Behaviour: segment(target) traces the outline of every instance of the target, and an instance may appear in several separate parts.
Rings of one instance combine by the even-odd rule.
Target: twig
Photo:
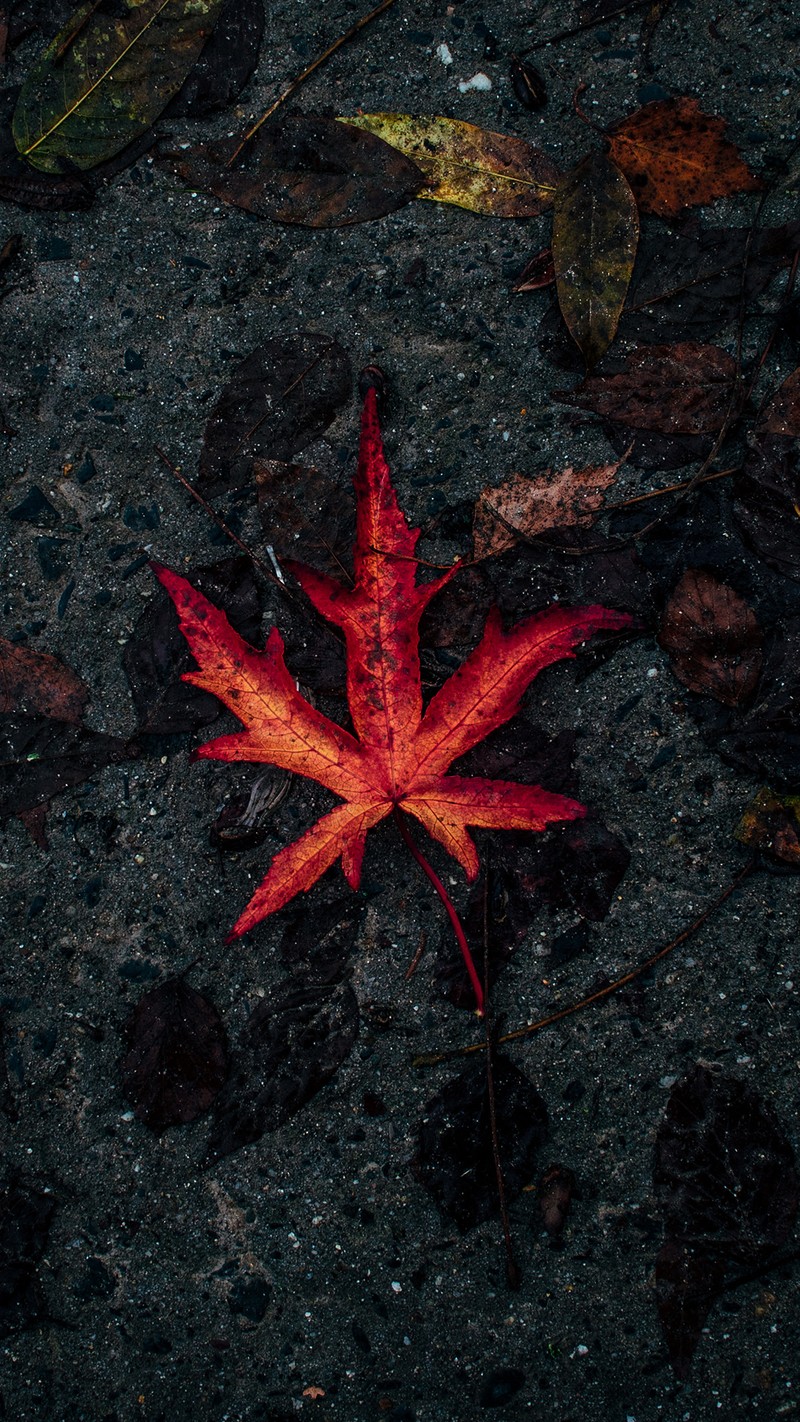
[[[499,1043],[505,1043],[529,1036],[574,1014],[616,992],[649,970],[670,953],[687,941],[726,901],[750,874],[757,864],[757,858],[753,857],[733,880],[690,926],[683,930],[672,940],[636,967],[613,982],[573,1004],[499,1038]],[[432,1066],[444,1061],[486,1049],[485,1043],[481,1042],[464,1048],[433,1054],[428,1054],[415,1058],[412,1064],[416,1066]]]
[[[392,5],[395,0],[382,0],[379,5],[352,26],[288,84],[282,93],[249,130],[227,161],[226,166],[231,166],[246,145],[260,128],[299,87],[311,75],[348,41],[353,38],[367,25]]]
[[[487,1097],[489,1109],[490,1134],[506,1260],[506,1276],[509,1289],[516,1291],[520,1287],[521,1277],[514,1253],[499,1143],[494,1082],[494,1014],[490,1007],[489,986],[489,943],[488,906],[490,871],[491,864],[487,863],[484,879],[483,911],[484,987],[484,998],[487,1008],[484,1019],[486,1058]]]
[[[414,858],[428,878],[445,907],[459,945],[476,998],[478,1016],[484,1017],[484,994],[467,941],[464,930],[454,906],[442,882],[425,856],[413,840],[402,813],[395,805],[393,816],[403,839]]]
[[[427,942],[427,935],[425,930],[421,930],[418,947],[404,975],[404,980],[409,981],[416,971],[423,957]]]
[[[609,20],[623,14],[650,4],[652,0],[629,0],[629,2],[594,18],[590,18],[576,26],[539,41],[530,46],[526,49],[517,51],[520,57],[575,36],[604,24]]]

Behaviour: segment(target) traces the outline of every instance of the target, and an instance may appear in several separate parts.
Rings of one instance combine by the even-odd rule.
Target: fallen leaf
[[[414,554],[419,531],[410,530],[398,505],[383,455],[374,387],[366,394],[357,479],[358,517],[353,589],[302,566],[292,568],[317,610],[343,630],[348,654],[348,697],[354,735],[320,713],[301,696],[284,662],[282,638],[275,627],[263,652],[257,652],[233,631],[226,617],[184,579],[164,568],[154,569],[179,610],[182,631],[200,667],[184,678],[221,699],[246,728],[199,747],[194,757],[272,763],[318,781],[344,800],[295,842],[278,852],[265,878],[231,932],[238,937],[312,885],[340,856],[350,887],[358,887],[367,831],[393,812],[411,814],[461,863],[471,881],[478,875],[478,856],[467,826],[539,830],[554,821],[582,817],[585,808],[564,797],[514,783],[445,775],[452,763],[515,714],[523,691],[542,668],[564,657],[593,632],[628,627],[631,618],[596,606],[572,611],[557,606],[503,632],[498,613],[490,614],[481,643],[423,710],[417,645],[419,620],[425,606],[456,570],[455,566],[433,582],[417,587]]]
[[[298,970],[255,1008],[243,1032],[227,1083],[213,1104],[214,1119],[204,1164],[210,1165],[279,1128],[327,1083],[350,1054],[358,1032],[359,1014],[357,1001],[349,982],[323,982],[314,968]]]
[[[471,889],[462,920],[468,942],[474,946],[473,956],[479,979],[486,982],[487,958],[484,944],[488,944],[488,980],[490,989],[530,929],[535,910],[531,897],[524,890],[513,868],[505,863],[504,858],[498,863],[493,862]],[[457,945],[450,934],[441,941],[433,975],[435,997],[446,1000],[459,1009],[474,1011],[474,994],[469,975]]]
[[[499,1206],[485,1062],[479,1061],[451,1080],[427,1103],[419,1126],[417,1149],[411,1164],[415,1178],[431,1195],[440,1211],[455,1222],[462,1234],[499,1213]],[[505,1055],[497,1054],[493,1061],[497,1143],[502,1164],[506,1200],[511,1202],[532,1179],[537,1154],[547,1136],[548,1120],[546,1105],[527,1077]]]
[[[800,367],[798,367],[786,379],[770,398],[760,417],[757,429],[771,434],[796,437],[800,435]]]
[[[563,1232],[575,1188],[575,1177],[573,1172],[565,1167],[554,1164],[549,1166],[542,1176],[537,1193],[537,1200],[543,1227],[552,1239],[556,1239]]]
[[[0,713],[17,712],[48,717],[75,724],[81,719],[89,700],[88,688],[72,669],[51,654],[40,652],[0,637]]]
[[[666,434],[703,434],[719,432],[732,408],[735,392],[736,363],[728,353],[716,346],[686,342],[673,345],[654,345],[637,349],[627,355],[624,372],[614,375],[589,377],[571,391],[553,391],[553,398],[585,409],[634,429],[652,430]]]
[[[306,468],[277,459],[255,460],[253,465],[260,520],[265,539],[279,560],[302,560],[325,572],[340,572],[354,542],[355,510],[350,487],[343,487],[341,467],[331,450],[325,463]]]
[[[511,55],[509,69],[509,76],[515,97],[528,111],[537,112],[546,106],[548,99],[546,83],[540,71],[530,62],[522,60],[516,55]]]
[[[558,171],[548,157],[523,139],[482,129],[469,123],[440,116],[422,116],[397,113],[374,113],[345,118],[341,122],[362,128],[379,137],[411,159],[425,176],[426,184],[416,195],[421,198],[450,203],[481,214],[517,218],[536,216],[552,203],[559,176]]]
[[[711,741],[718,753],[773,785],[794,789],[800,786],[800,656],[800,619],[785,618],[777,630],[763,670],[755,702],[745,715],[738,716],[730,727],[719,734],[712,730]]]
[[[784,575],[800,582],[800,450],[795,440],[785,436],[761,433],[747,447],[742,468],[734,478],[734,507],[736,522],[747,542],[760,558]]]
[[[134,1104],[137,1117],[155,1131],[194,1121],[208,1110],[226,1080],[228,1059],[224,1028],[219,1013],[211,1001],[178,977],[173,977],[147,991],[137,1004],[126,1027],[129,1049],[120,1066],[123,1093]]]
[[[513,291],[518,293],[533,290],[539,290],[555,284],[556,276],[552,247],[543,249],[530,259],[512,287]]]
[[[757,686],[762,666],[762,633],[754,613],[744,600],[730,587],[702,568],[689,568],[676,585],[665,608],[658,639],[671,658],[674,673],[690,690],[710,695],[727,706],[737,706],[751,697]]]
[[[639,221],[635,199],[623,171],[602,152],[591,152],[559,182],[554,201],[552,246],[558,301],[566,325],[591,371],[614,339],[631,278],[639,235]]]
[[[666,1239],[660,1258],[659,1312],[676,1375],[686,1377],[704,1320],[729,1268],[762,1267],[791,1233],[800,1200],[800,1183],[791,1146],[771,1106],[749,1085],[696,1064],[673,1088],[656,1139],[653,1180],[664,1222]]]
[[[326,428],[350,396],[352,388],[351,366],[346,352],[335,339],[320,332],[302,331],[273,337],[252,351],[235,369],[218,400],[205,428],[199,468],[201,486],[207,495],[249,483],[255,459],[289,461]]]
[[[220,707],[216,698],[203,691],[185,686],[181,676],[191,665],[191,659],[172,604],[166,594],[160,593],[141,614],[123,651],[122,661],[139,719],[138,733],[162,735],[193,732],[211,725],[220,715]],[[261,625],[261,596],[251,560],[245,556],[236,556],[193,571],[197,585],[224,608],[233,626],[242,636],[252,639],[257,636]]]
[[[571,466],[559,471],[548,470],[536,478],[514,473],[497,487],[488,487],[481,492],[475,506],[473,533],[473,558],[480,559],[496,555],[514,546],[518,539],[531,539],[551,529],[576,526],[587,527],[594,523],[594,516],[602,506],[604,491],[613,483],[621,462],[575,470]]]
[[[221,852],[238,852],[260,845],[266,837],[271,816],[274,811],[284,800],[289,788],[290,777],[288,772],[269,768],[258,776],[248,793],[228,801],[212,825],[210,839],[213,846]]]
[[[118,738],[90,730],[81,725],[38,715],[10,714],[0,718],[0,821],[11,815],[19,815],[49,801],[52,797],[86,781],[104,767],[131,759],[135,754],[135,745]]]
[[[768,787],[762,787],[748,805],[734,833],[736,839],[751,848],[761,850],[777,861],[800,869],[800,795],[778,795]]]
[[[22,86],[12,123],[14,140],[21,155],[37,169],[58,174],[64,162],[84,171],[115,155],[146,131],[178,90],[196,60],[214,24],[222,0],[125,0],[115,14],[99,13],[92,0],[87,0],[41,55]]]
[[[649,103],[614,126],[608,133],[610,154],[629,179],[640,211],[667,217],[678,216],[686,206],[710,203],[718,198],[737,193],[759,191],[764,185],[747,167],[734,144],[723,137],[727,121],[720,117],[704,114],[695,99],[678,97]]]
[[[374,220],[404,206],[416,196],[424,179],[418,166],[381,138],[334,119],[311,115],[295,115],[263,125],[229,166],[234,150],[233,143],[165,154],[161,161],[193,186],[205,189],[225,202],[277,222],[320,228],[336,228]]]
[[[251,77],[258,62],[264,27],[264,0],[222,0],[215,25],[197,60],[180,89],[163,112],[162,119],[166,122],[185,117],[195,119],[228,107],[238,96]]]
[[[519,875],[522,886],[531,894],[538,896],[552,908],[570,909],[591,922],[601,922],[609,912],[617,889],[630,863],[630,851],[624,841],[594,815],[590,815],[579,824],[561,826],[548,840],[529,848],[519,858]]]
[[[45,1252],[55,1201],[52,1195],[18,1174],[13,1174],[0,1189],[0,1338],[32,1328],[49,1315],[41,1292],[37,1267]]]

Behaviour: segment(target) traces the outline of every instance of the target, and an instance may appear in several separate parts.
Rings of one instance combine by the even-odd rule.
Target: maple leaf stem
[[[395,806],[393,816],[403,839],[412,855],[430,881],[446,910],[455,934],[475,994],[478,1014],[482,1018],[484,1014],[484,993],[460,919],[444,885],[423,853],[414,841],[402,812]]]

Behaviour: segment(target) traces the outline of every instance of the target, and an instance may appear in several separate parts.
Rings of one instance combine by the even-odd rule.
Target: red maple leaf
[[[505,633],[497,609],[491,611],[480,643],[423,710],[418,645],[419,618],[431,600],[457,570],[457,565],[434,581],[417,586],[415,551],[419,530],[410,530],[398,504],[383,453],[374,389],[365,398],[357,479],[357,529],[352,590],[305,566],[292,569],[317,610],[344,632],[347,656],[347,690],[354,735],[329,719],[304,700],[285,665],[283,639],[273,627],[263,652],[253,649],[235,632],[225,616],[183,578],[159,565],[154,569],[178,609],[181,629],[199,666],[183,678],[218,697],[246,728],[197,747],[192,757],[270,763],[318,781],[344,801],[276,855],[262,883],[232,929],[230,939],[241,935],[314,884],[339,857],[349,884],[358,888],[367,831],[393,812],[405,838],[434,881],[452,916],[481,1010],[483,995],[459,922],[443,888],[410,839],[404,815],[412,815],[461,863],[471,881],[478,875],[478,856],[467,827],[542,830],[552,822],[583,817],[583,805],[535,786],[446,774],[451,764],[515,714],[525,689],[542,668],[567,656],[593,632],[630,626],[630,616],[594,606],[570,611],[559,606],[532,616]]]

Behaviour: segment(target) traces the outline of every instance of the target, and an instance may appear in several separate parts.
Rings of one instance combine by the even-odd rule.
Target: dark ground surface
[[[324,793],[298,782],[273,817],[266,845],[221,862],[207,835],[222,803],[254,778],[248,767],[189,765],[186,737],[56,799],[49,815],[50,851],[36,849],[17,820],[3,833],[2,875],[11,890],[5,944],[6,1045],[18,1121],[3,1123],[4,1158],[57,1200],[39,1279],[49,1318],[2,1343],[4,1415],[24,1422],[87,1419],[407,1419],[436,1422],[484,1416],[479,1389],[497,1368],[521,1369],[525,1382],[497,1416],[649,1422],[794,1416],[800,1311],[795,1265],[731,1291],[709,1317],[688,1384],[675,1383],[657,1320],[652,1267],[662,1233],[651,1180],[653,1140],[672,1082],[700,1059],[757,1087],[797,1143],[797,880],[758,874],[632,998],[602,1004],[512,1052],[547,1101],[551,1132],[539,1165],[556,1160],[575,1171],[580,1186],[559,1250],[542,1233],[533,1193],[522,1193],[511,1209],[523,1287],[507,1292],[498,1223],[459,1236],[409,1172],[422,1105],[456,1069],[412,1070],[414,1053],[471,1041],[474,1021],[431,995],[429,967],[403,982],[422,927],[444,939],[438,910],[389,826],[371,836],[364,872],[372,889],[353,959],[353,984],[363,1010],[359,1042],[332,1082],[283,1128],[202,1172],[207,1120],[156,1135],[134,1119],[119,1082],[123,1024],[146,986],[191,964],[190,982],[215,1000],[233,1041],[254,1005],[282,979],[276,922],[226,950],[223,939],[274,851],[324,808]],[[0,212],[0,240],[17,231],[24,242],[2,308],[2,402],[16,437],[6,442],[3,503],[10,509],[37,483],[60,514],[63,571],[48,581],[36,552],[42,529],[10,523],[5,634],[37,624],[28,645],[60,655],[90,684],[92,727],[126,737],[136,725],[120,654],[155,586],[147,568],[121,576],[141,547],[177,569],[224,556],[217,532],[152,452],[156,442],[192,476],[210,407],[235,362],[268,336],[303,328],[335,333],[358,366],[378,360],[392,382],[384,434],[401,502],[414,523],[510,472],[608,458],[608,445],[590,425],[576,431],[548,395],[568,379],[541,360],[534,335],[547,297],[510,295],[511,280],[548,239],[549,221],[505,222],[426,202],[344,233],[275,227],[191,191],[144,159],[102,191],[89,213]],[[574,84],[587,81],[586,111],[606,123],[634,109],[651,81],[725,115],[751,163],[791,143],[797,123],[796,21],[788,5],[676,5],[656,34],[653,76],[638,72],[635,13],[541,55],[551,99],[541,116],[524,113],[509,95],[506,55],[574,21],[573,7],[399,4],[309,84],[305,107],[440,112],[531,137],[564,167],[586,150],[587,132],[570,110]],[[709,753],[681,700],[665,655],[649,637],[623,648],[583,680],[566,664],[536,682],[524,716],[552,731],[578,727],[579,795],[629,842],[632,857],[609,918],[591,929],[587,951],[553,970],[549,950],[576,915],[542,910],[497,990],[497,1009],[515,1026],[626,970],[692,920],[744,862],[730,834],[756,784]],[[275,96],[276,86],[352,22],[354,12],[271,6],[261,64],[235,112],[180,132],[235,132]],[[309,456],[355,458],[356,396]],[[122,519],[127,508],[158,505],[158,528],[137,534]],[[748,221],[750,199],[716,204],[714,222]],[[84,485],[62,471],[90,451],[98,473]],[[492,92],[459,94],[458,82],[483,69],[493,80]],[[37,42],[17,50],[8,79],[24,75]],[[770,222],[793,215],[794,193],[771,201]],[[485,60],[482,24],[498,37],[497,61]],[[245,507],[242,536],[259,543],[256,515]],[[418,285],[402,279],[421,254],[428,272]],[[386,1115],[365,1114],[364,1092],[382,1097]],[[445,69],[434,51],[446,39],[454,61]],[[110,547],[133,544],[129,559],[109,560]],[[622,723],[614,713],[637,694],[641,698]],[[645,488],[648,475],[629,471],[629,488]],[[267,588],[266,605],[280,622],[281,605]],[[339,893],[335,869],[318,893]],[[428,556],[453,556],[441,538]]]

